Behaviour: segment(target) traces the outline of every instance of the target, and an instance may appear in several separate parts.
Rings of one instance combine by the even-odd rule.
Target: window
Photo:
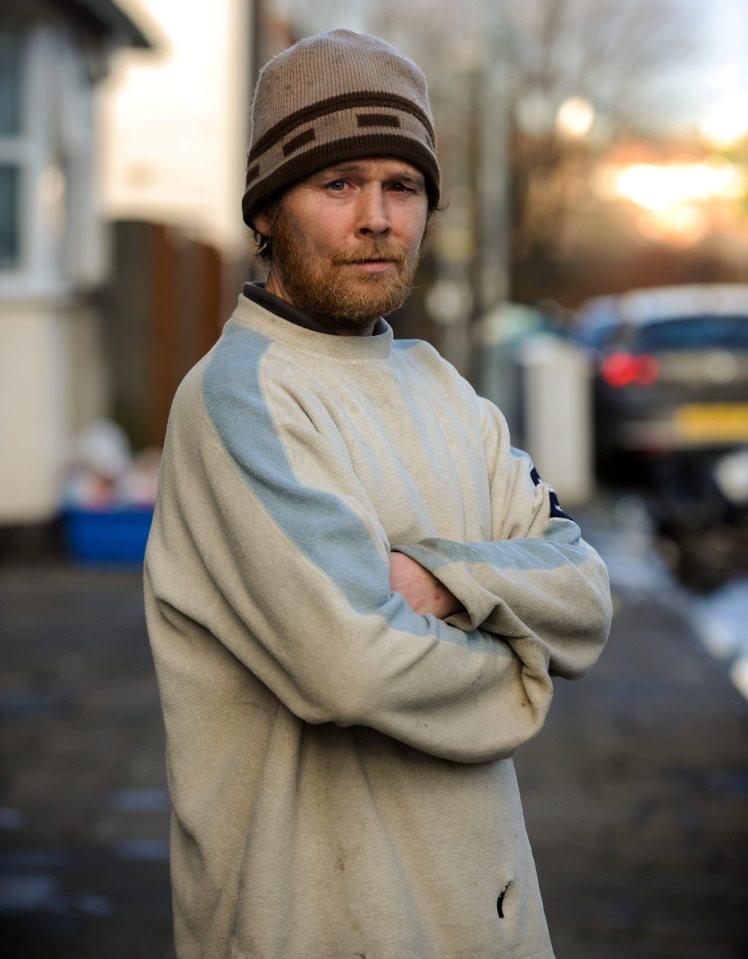
[[[19,167],[3,162],[0,166],[0,269],[12,269],[18,265],[20,258],[20,219],[19,215],[20,177]]]
[[[15,270],[20,266],[22,258],[22,204],[21,197],[23,185],[24,135],[22,116],[25,46],[23,34],[5,27],[0,27],[0,270]]]
[[[98,283],[104,268],[103,246],[99,237],[94,188],[93,89],[87,54],[74,33],[57,19],[30,18],[22,24],[0,24],[0,297],[60,295]]]
[[[661,322],[654,322],[641,329],[638,339],[638,347],[643,351],[687,351],[713,349],[734,350],[748,350],[748,316],[734,315],[705,315],[696,317],[676,318]]]

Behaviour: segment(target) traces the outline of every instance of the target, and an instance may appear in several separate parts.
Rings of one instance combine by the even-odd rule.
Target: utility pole
[[[485,54],[470,76],[468,145],[469,157],[469,180],[473,250],[469,272],[473,301],[469,332],[470,342],[470,377],[480,391],[485,378],[486,317],[504,302],[508,295],[508,259],[509,255],[507,219],[509,158],[508,153],[505,43],[500,11],[492,6],[487,14],[492,18],[486,32],[488,37]]]

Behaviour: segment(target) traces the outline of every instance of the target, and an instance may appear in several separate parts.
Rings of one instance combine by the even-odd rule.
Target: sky
[[[745,53],[748,48],[748,0],[694,0],[699,8],[707,12],[704,18],[704,25],[708,35],[711,53],[706,78],[714,83],[716,89],[726,92],[736,87],[748,88],[748,58]]]
[[[704,96],[702,123],[713,124],[715,129],[735,127],[748,127],[748,30],[748,0],[689,0],[697,13],[704,11],[700,21],[705,32],[705,55],[703,69],[694,75],[694,81],[701,86]]]

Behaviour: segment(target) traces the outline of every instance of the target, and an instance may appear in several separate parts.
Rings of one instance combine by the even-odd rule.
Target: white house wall
[[[91,84],[70,34],[62,23],[30,23],[23,97],[24,125],[17,144],[6,145],[6,159],[23,162],[20,263],[0,273],[0,526],[40,522],[54,518],[62,504],[71,440],[88,421],[106,413],[105,369],[99,339],[99,319],[87,304],[87,292],[101,282],[106,261],[92,175],[94,152]]]
[[[71,439],[107,409],[107,392],[99,319],[95,311],[72,301],[66,304],[58,300],[45,302],[28,300],[0,303],[0,482],[0,525],[16,525],[46,521],[60,510],[69,460]]]
[[[127,8],[141,23],[151,23],[156,52],[121,50],[113,57],[111,73],[99,90],[99,114],[102,137],[101,173],[104,209],[109,219],[126,218],[144,219],[186,228],[232,257],[247,248],[248,234],[240,216],[248,132],[249,73],[248,58],[250,45],[249,4],[244,0],[212,0],[208,16],[204,0],[128,0]]]
[[[0,523],[9,524],[41,522],[54,515],[58,508],[65,458],[65,438],[68,433],[67,387],[64,358],[67,354],[65,332],[55,304],[45,308],[31,301],[3,304],[0,310],[0,410],[0,470],[2,474],[2,496],[0,500]]]

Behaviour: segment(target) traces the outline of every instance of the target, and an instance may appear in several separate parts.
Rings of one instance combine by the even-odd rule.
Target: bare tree
[[[672,123],[673,114],[685,106],[685,70],[697,51],[692,11],[682,0],[525,0],[521,3],[504,2],[507,35],[508,81],[507,115],[511,190],[509,204],[512,297],[531,303],[555,288],[561,263],[559,254],[565,223],[588,192],[589,171],[597,155],[615,138],[636,131],[651,137]],[[572,98],[587,105],[595,123],[584,136],[570,138],[558,125],[560,107]]]

